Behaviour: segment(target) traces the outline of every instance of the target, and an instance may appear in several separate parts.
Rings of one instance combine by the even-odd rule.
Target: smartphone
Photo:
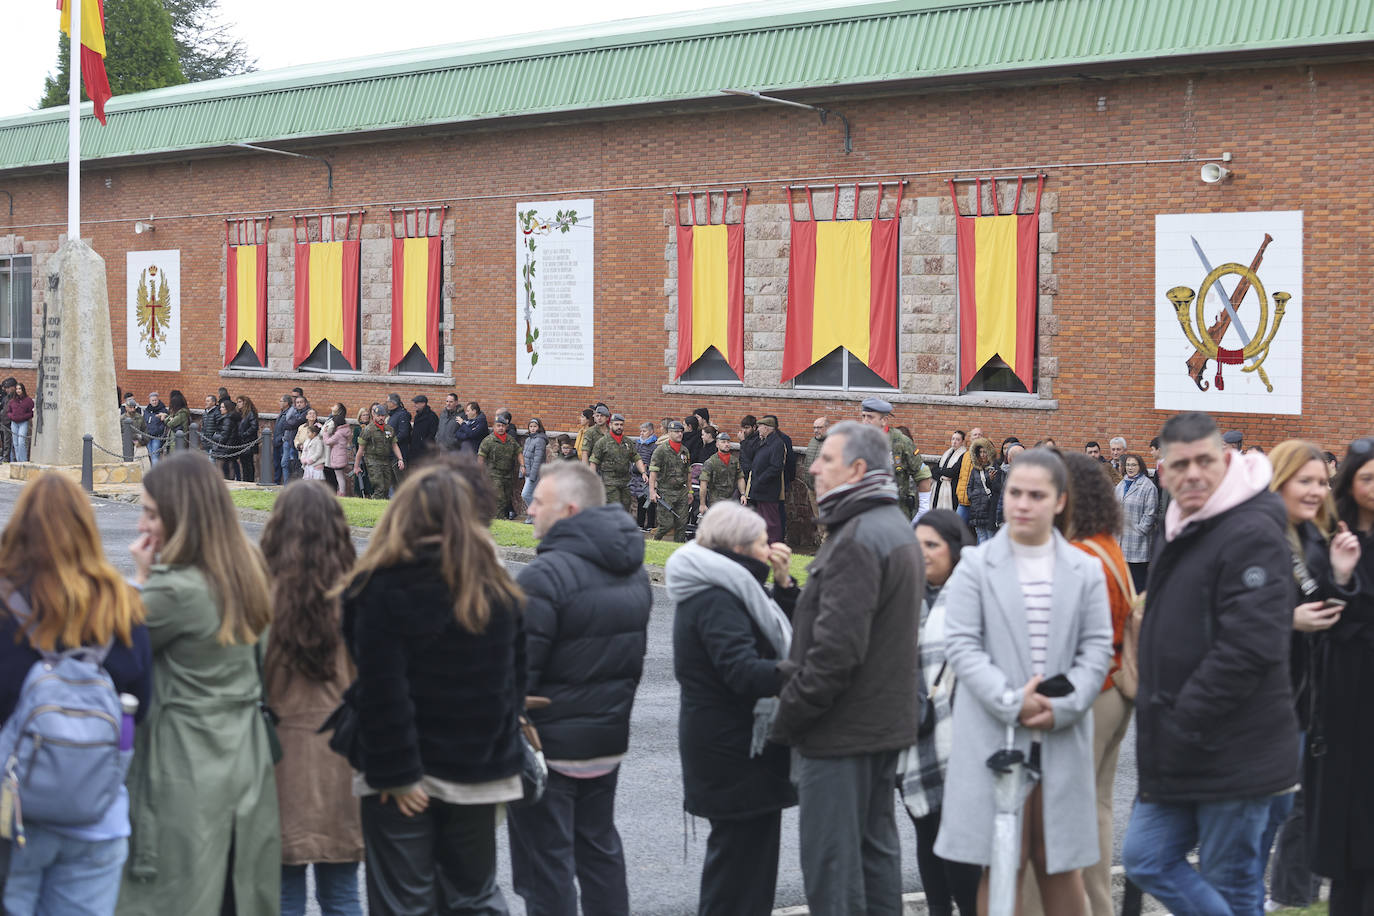
[[[1330,598],[1324,600],[1323,609],[1332,609],[1343,610],[1347,605],[1347,600],[1336,598]]]

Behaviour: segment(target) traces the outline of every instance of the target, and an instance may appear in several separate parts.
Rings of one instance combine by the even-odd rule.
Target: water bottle
[[[127,693],[121,693],[119,697],[123,713],[121,723],[119,750],[125,752],[132,751],[134,743],[135,718],[139,705],[139,698]]]

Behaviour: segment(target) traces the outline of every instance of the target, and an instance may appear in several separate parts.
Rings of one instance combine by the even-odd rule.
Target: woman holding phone
[[[1048,448],[1025,451],[1012,463],[1004,488],[1006,524],[988,543],[966,551],[946,586],[946,655],[960,686],[960,700],[954,704],[954,729],[941,826],[934,851],[944,859],[987,866],[991,863],[995,814],[994,775],[985,764],[990,755],[1007,746],[1008,730],[1014,728],[1014,746],[1042,768],[1043,777],[1027,799],[1022,818],[1021,873],[1032,863],[1046,912],[1061,916],[1085,916],[1085,892],[1081,869],[1099,859],[1091,710],[1112,662],[1112,626],[1103,568],[1097,559],[1073,547],[1054,527],[1055,516],[1065,511],[1070,497],[1065,462]],[[986,870],[979,888],[978,913],[987,913],[989,880]]]

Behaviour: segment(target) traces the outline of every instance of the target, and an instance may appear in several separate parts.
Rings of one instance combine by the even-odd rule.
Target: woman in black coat
[[[713,505],[702,520],[695,539],[673,554],[666,566],[667,588],[678,602],[674,623],[674,672],[680,686],[679,748],[683,770],[684,808],[688,813],[709,819],[711,826],[703,867],[698,914],[765,915],[772,912],[778,860],[781,811],[798,800],[789,779],[789,750],[766,740],[782,683],[777,664],[786,657],[792,633],[788,618],[798,592],[787,571],[791,553],[784,544],[768,544],[764,520],[749,509],[728,501]],[[763,587],[771,566],[775,584],[771,596]]]
[[[1339,520],[1357,535],[1360,551],[1355,573],[1355,592],[1326,636],[1319,658],[1316,713],[1310,725],[1304,782],[1308,786],[1307,815],[1312,871],[1331,878],[1330,916],[1367,916],[1374,911],[1374,786],[1368,778],[1374,763],[1374,729],[1370,729],[1369,698],[1374,695],[1374,437],[1352,442],[1333,486]]]
[[[523,706],[526,671],[521,592],[508,575],[487,532],[471,484],[447,467],[434,465],[407,476],[384,513],[344,592],[344,640],[358,672],[345,697],[357,714],[357,744],[349,758],[357,771],[366,862],[368,908],[371,913],[413,914],[506,911],[497,905],[495,826],[498,805],[521,798],[521,746],[517,722]]]
[[[239,429],[242,418],[235,402],[226,397],[218,403],[221,414],[216,447],[212,449],[212,456],[220,459],[223,476],[227,480],[239,480],[241,476],[241,467],[238,454],[241,439]]]

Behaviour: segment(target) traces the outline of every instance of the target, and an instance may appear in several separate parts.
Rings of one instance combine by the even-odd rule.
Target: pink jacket
[[[346,423],[341,426],[332,426],[332,421],[326,421],[325,429],[321,436],[327,451],[325,466],[332,468],[343,468],[348,467],[350,462],[349,447],[351,436],[350,426]]]

